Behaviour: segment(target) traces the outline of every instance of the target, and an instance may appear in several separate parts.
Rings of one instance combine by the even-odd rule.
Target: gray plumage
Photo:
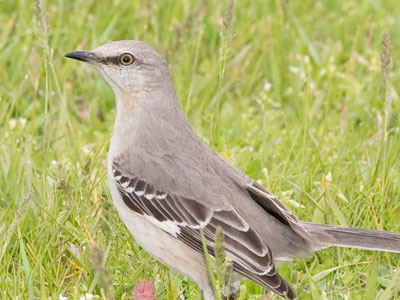
[[[275,197],[263,187],[240,171],[226,160],[202,143],[188,123],[179,105],[167,65],[162,56],[150,46],[140,41],[120,41],[109,43],[91,51],[78,51],[67,53],[68,57],[88,62],[95,66],[113,90],[116,97],[117,113],[108,158],[108,178],[115,205],[122,219],[138,243],[160,261],[193,279],[204,291],[205,299],[210,300],[215,298],[203,257],[200,230],[204,232],[211,253],[216,228],[220,226],[223,231],[227,255],[233,259],[235,271],[283,297],[296,299],[295,291],[277,274],[274,262],[281,259],[307,256],[314,251],[331,246],[342,246],[396,252],[400,252],[400,235],[386,232],[307,223],[300,221]]]

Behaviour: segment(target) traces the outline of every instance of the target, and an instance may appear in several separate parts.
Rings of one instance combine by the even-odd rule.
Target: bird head
[[[111,87],[116,95],[124,95],[155,90],[170,82],[170,77],[167,65],[163,57],[155,50],[144,42],[132,40],[125,40],[111,42],[89,51],[73,51],[65,54],[66,57],[86,62],[94,66],[101,74],[105,80]]]

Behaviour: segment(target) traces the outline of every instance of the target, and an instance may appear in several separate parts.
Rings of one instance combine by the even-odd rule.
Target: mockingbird
[[[400,234],[370,230],[308,223],[299,220],[271,193],[204,144],[200,140],[188,123],[179,105],[168,67],[163,57],[150,46],[140,41],[127,40],[108,43],[91,51],[75,51],[67,53],[67,57],[87,62],[96,68],[111,87],[116,97],[116,117],[108,157],[108,180],[114,203],[120,216],[138,243],[162,263],[184,274],[196,282],[203,289],[205,300],[215,299],[204,257],[201,236],[202,230],[212,255],[216,227],[222,227],[226,252],[233,262],[234,271],[283,297],[296,299],[295,290],[277,273],[275,262],[287,258],[302,257],[315,251],[332,246],[351,247],[400,253]]]

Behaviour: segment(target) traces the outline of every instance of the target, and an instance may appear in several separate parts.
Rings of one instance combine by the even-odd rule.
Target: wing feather
[[[166,232],[170,233],[193,249],[202,253],[203,249],[201,234],[202,229],[206,240],[209,253],[214,256],[213,245],[215,241],[215,234],[218,227],[222,228],[226,253],[233,261],[234,270],[280,295],[294,299],[294,291],[280,276],[276,271],[271,251],[255,230],[242,218],[234,208],[219,210],[215,210],[208,208],[198,201],[159,190],[151,184],[136,176],[125,174],[114,161],[112,172],[119,192],[124,202],[132,211],[145,217],[155,224],[162,224],[169,221],[168,225],[173,225],[177,230],[168,231],[169,226],[162,227]],[[266,205],[268,209],[273,211],[279,219],[289,223],[294,221],[288,219],[293,218],[280,205],[273,202]],[[257,186],[248,192],[255,197],[261,197],[262,191]]]
[[[287,209],[285,205],[281,202],[272,194],[261,185],[254,181],[253,183],[247,185],[246,189],[253,200],[254,200],[265,210],[270,214],[280,221],[286,225],[290,227],[300,236],[305,240],[313,241],[312,240],[310,233],[304,228],[299,220]]]

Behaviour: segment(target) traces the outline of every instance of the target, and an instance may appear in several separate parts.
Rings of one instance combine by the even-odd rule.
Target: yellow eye
[[[125,53],[120,56],[120,62],[121,64],[126,66],[131,65],[134,61],[135,60],[133,55],[129,53]]]

